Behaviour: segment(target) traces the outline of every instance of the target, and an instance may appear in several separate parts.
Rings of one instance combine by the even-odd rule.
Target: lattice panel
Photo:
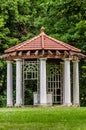
[[[37,80],[38,78],[39,64],[39,62],[35,61],[28,61],[30,62],[26,61],[24,63],[23,70],[24,76],[24,80]]]
[[[61,71],[60,64],[52,63],[47,63],[47,86],[48,86],[47,90],[48,92],[52,92],[53,94],[53,103],[56,104],[61,104],[62,102],[62,76],[61,78],[62,74],[61,75],[62,72]]]
[[[24,59],[23,64],[23,102],[27,101],[25,99],[25,90],[31,88],[29,87],[34,87],[32,88],[36,90],[34,91],[33,92],[37,91],[36,92],[38,93],[38,95],[39,96],[39,91],[40,91],[39,85],[40,83],[39,78],[40,74],[39,76],[40,70],[40,66],[39,61],[25,61]],[[35,86],[32,85],[36,84],[35,85]],[[28,96],[27,94],[26,98]],[[38,97],[38,99],[40,98]]]

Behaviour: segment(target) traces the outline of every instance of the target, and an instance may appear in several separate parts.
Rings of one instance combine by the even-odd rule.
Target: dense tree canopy
[[[43,26],[46,28],[46,33],[51,36],[55,38],[63,41],[68,43],[81,49],[84,54],[86,54],[86,5],[85,0],[37,0],[1,0],[0,3],[0,55],[3,54],[4,50],[25,40],[38,34],[39,32],[40,27]],[[81,103],[85,103],[83,104],[86,105],[86,86],[85,88],[86,80],[86,60],[82,60],[80,63],[80,84],[81,100],[82,98]],[[0,76],[0,91],[1,97],[3,97],[2,96],[5,91],[6,87],[6,76],[5,72],[6,64],[5,62],[0,62],[0,73],[2,73]],[[1,98],[0,100],[0,101],[3,99]]]

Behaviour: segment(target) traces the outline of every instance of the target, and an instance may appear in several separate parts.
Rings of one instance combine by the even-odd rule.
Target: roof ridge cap
[[[44,36],[46,35],[44,31],[46,29],[42,26],[40,30],[41,30],[41,33],[39,34],[41,37],[41,46],[43,50],[44,48]]]
[[[39,34],[41,37],[41,39],[42,43],[41,44],[43,50],[44,48],[44,36],[46,35],[43,31]]]
[[[42,49],[44,49],[44,34],[41,35],[42,39]]]

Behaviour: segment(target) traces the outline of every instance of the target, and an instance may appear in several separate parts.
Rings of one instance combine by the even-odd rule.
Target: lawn
[[[68,107],[70,108],[62,107],[39,107],[33,108],[29,107],[27,108],[0,108],[0,130],[86,130],[86,108],[76,108]]]

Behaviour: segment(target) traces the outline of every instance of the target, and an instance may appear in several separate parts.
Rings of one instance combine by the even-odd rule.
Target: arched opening
[[[62,104],[63,100],[63,75],[62,68],[62,64],[59,63],[61,62],[55,62],[57,61],[53,62],[55,61],[51,62],[53,61],[48,61],[47,64],[47,93],[52,93],[52,101],[54,105],[61,104]]]

